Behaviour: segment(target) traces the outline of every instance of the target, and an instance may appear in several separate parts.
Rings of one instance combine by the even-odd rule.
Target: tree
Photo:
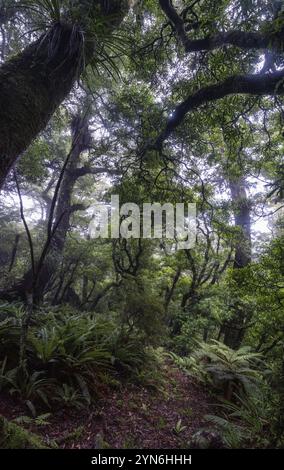
[[[7,175],[19,156],[25,151],[32,141],[45,127],[55,111],[70,92],[77,79],[89,63],[96,59],[101,44],[120,23],[128,10],[128,2],[124,0],[115,0],[109,4],[99,0],[98,1],[73,2],[73,7],[61,17],[54,18],[54,24],[33,43],[15,57],[8,60],[0,69],[0,158],[0,189]]]
[[[261,50],[261,49],[272,50],[278,53],[282,53],[282,37],[284,33],[283,22],[283,15],[278,16],[263,26],[262,31],[254,32],[249,32],[238,30],[234,30],[210,35],[202,39],[192,39],[187,32],[187,13],[193,11],[194,7],[185,8],[180,16],[169,0],[160,0],[159,2],[161,7],[174,29],[177,36],[183,47],[186,54],[203,51],[207,52],[227,45],[237,47],[245,51],[250,49]],[[154,148],[160,149],[164,142],[184,119],[188,113],[196,109],[209,102],[218,100],[228,96],[237,94],[264,95],[283,95],[284,91],[283,86],[284,70],[280,70],[269,73],[265,73],[271,69],[263,68],[261,73],[232,75],[214,84],[200,88],[199,90],[191,94],[182,102],[177,106],[169,119],[165,128],[155,141]],[[259,2],[259,6],[263,8],[262,2]],[[221,8],[225,8],[224,4]]]

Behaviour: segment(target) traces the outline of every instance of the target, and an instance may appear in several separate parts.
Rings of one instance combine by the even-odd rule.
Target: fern
[[[221,431],[223,439],[229,447],[234,448],[242,446],[240,445],[254,446],[257,441],[261,447],[265,447],[269,441],[266,436],[266,431],[271,423],[270,409],[266,402],[266,398],[261,389],[250,395],[235,395],[236,400],[233,402],[224,401],[221,405],[216,405],[222,411],[222,416],[214,415],[210,415],[204,416],[207,420],[215,425]]]
[[[182,358],[170,352],[171,359],[181,368],[187,373],[195,377],[201,382],[205,384],[209,384],[215,388],[223,390],[225,398],[231,400],[234,391],[242,390],[246,392],[259,384],[261,380],[260,370],[263,371],[265,366],[263,362],[260,354],[251,352],[250,348],[245,346],[236,351],[217,341],[214,340],[210,343],[198,343],[199,349],[191,356]]]

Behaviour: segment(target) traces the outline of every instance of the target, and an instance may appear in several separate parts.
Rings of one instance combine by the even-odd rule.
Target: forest
[[[284,0],[0,0],[0,449],[284,449],[284,7]],[[181,225],[177,222],[182,206],[184,210]],[[115,214],[117,226],[107,217]]]

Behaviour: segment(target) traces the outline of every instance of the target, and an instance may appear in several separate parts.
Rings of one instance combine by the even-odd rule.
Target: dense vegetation
[[[140,0],[136,1],[0,0],[0,316],[0,414],[0,438],[0,447],[106,447],[110,446],[147,447],[148,421],[153,414],[152,430],[156,430],[153,447],[284,448],[284,241],[283,232],[284,166],[284,57],[284,2],[260,0]],[[95,216],[94,203],[109,208],[112,195],[118,195],[121,203],[136,203],[142,211],[143,203],[197,204],[196,243],[192,248],[178,249],[177,239],[157,238],[92,238],[89,228]],[[92,432],[85,421],[85,411],[99,423],[101,417],[119,424],[117,434]],[[62,414],[75,420],[81,415],[80,426],[70,425],[64,442],[49,429],[61,422]],[[127,405],[129,409],[128,425],[116,409]],[[132,416],[139,416],[142,429],[136,429]],[[129,440],[123,436],[123,426],[129,426]],[[105,417],[105,405],[109,402],[109,416]]]

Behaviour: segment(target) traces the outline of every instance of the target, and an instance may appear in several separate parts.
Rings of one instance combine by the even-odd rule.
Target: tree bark
[[[79,75],[92,58],[95,52],[95,42],[94,33],[88,33],[85,15],[91,21],[95,17],[104,16],[104,35],[109,35],[113,29],[119,25],[128,10],[128,0],[115,0],[111,2],[111,6],[105,6],[105,2],[98,0],[94,1],[86,0],[81,11],[82,18],[81,25],[59,23],[54,25],[51,29],[17,56],[6,62],[0,69],[0,190],[7,175],[19,156],[25,151],[32,141],[45,127],[52,115],[69,93]],[[82,2],[78,2],[81,7]]]
[[[82,39],[78,33],[75,50],[70,54],[70,44],[72,32],[72,27],[67,25],[56,25],[45,35],[29,47],[20,55],[4,64],[0,70],[0,188],[16,160],[30,144],[40,131],[44,128],[54,112],[69,93],[78,75],[78,71],[82,69],[80,62],[82,55]],[[57,37],[57,48],[50,57],[49,49]]]
[[[239,228],[240,232],[235,252],[234,267],[236,269],[245,267],[250,264],[252,255],[251,252],[251,209],[249,200],[247,196],[246,183],[244,178],[241,177],[236,180],[230,180],[229,182],[231,197],[233,205],[234,216],[235,222],[235,226]]]
[[[244,178],[240,177],[234,180],[230,179],[229,183],[234,214],[235,225],[239,230],[238,240],[237,241],[235,250],[234,269],[237,276],[237,281],[239,281],[238,270],[245,268],[251,263],[251,214],[250,203],[247,196],[246,183]],[[238,349],[241,345],[245,335],[247,315],[242,305],[236,303],[232,318],[224,326],[224,343],[228,346],[234,349]]]

